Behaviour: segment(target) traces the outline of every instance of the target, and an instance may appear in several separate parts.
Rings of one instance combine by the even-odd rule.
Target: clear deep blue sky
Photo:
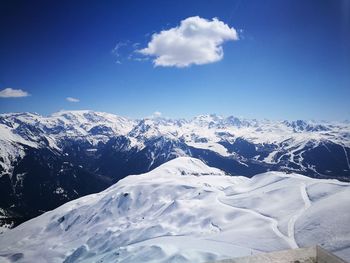
[[[46,115],[60,110],[87,109],[109,112],[131,117],[146,117],[158,110],[168,117],[189,117],[200,114],[213,113],[258,118],[283,119],[320,119],[339,120],[350,119],[350,5],[348,0],[320,0],[263,1],[259,0],[241,1],[232,0],[228,1],[167,1],[26,1],[6,0],[0,2],[0,91],[6,88],[21,89],[29,92],[32,96],[21,98],[0,98],[0,112],[29,111]],[[215,17],[238,30],[242,29],[240,40],[224,43],[224,57],[220,62],[183,68],[167,67],[154,67],[151,61],[128,60],[128,46],[138,42],[142,48],[150,41],[150,34],[176,26],[184,19],[192,16],[198,16],[209,19]],[[116,59],[111,50],[120,42],[129,44],[119,51],[120,56]],[[81,102],[73,103],[66,101],[66,97],[78,98]],[[122,64],[115,63],[118,58]]]

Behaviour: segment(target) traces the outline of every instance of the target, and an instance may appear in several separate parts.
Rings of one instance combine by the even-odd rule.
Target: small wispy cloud
[[[167,30],[163,30],[158,33],[153,34],[151,40],[145,48],[138,50],[139,53],[148,56],[155,57],[153,61],[155,66],[165,66],[186,67],[194,64],[199,65],[220,61],[224,56],[222,44],[226,41],[231,41],[238,40],[238,34],[236,30],[216,18],[209,20],[196,16],[182,20],[179,26],[171,28]]]
[[[66,101],[74,103],[80,102],[80,99],[71,97],[67,97],[66,100]]]
[[[122,64],[122,53],[123,49],[124,49],[129,46],[130,42],[129,40],[125,40],[127,41],[122,41],[118,42],[112,50],[111,52],[113,56],[114,56],[116,60],[115,63],[118,64]]]
[[[122,64],[127,61],[136,61],[141,62],[149,60],[149,58],[144,56],[138,51],[139,47],[141,44],[138,42],[133,42],[129,40],[124,40],[126,41],[119,41],[111,51],[112,54],[115,59],[115,63],[118,64]]]
[[[120,55],[120,49],[128,44],[128,41],[123,41],[125,42],[120,41],[122,42],[118,42],[112,50],[111,52],[113,52],[111,53],[117,57],[121,56]]]
[[[27,92],[20,89],[4,88],[6,89],[1,90],[0,93],[0,98],[17,98],[30,96],[31,95]]]
[[[132,46],[132,47],[136,49],[137,48],[140,46],[140,43],[136,42],[137,43],[133,43]]]
[[[156,119],[162,117],[162,113],[160,111],[156,111],[154,112],[150,115],[144,118],[149,119]]]
[[[158,111],[155,111],[152,116],[156,118],[159,117],[163,116],[162,115],[162,113]]]
[[[150,59],[147,57],[136,57],[130,56],[129,60],[130,59],[131,59],[135,61],[142,62],[147,61]]]

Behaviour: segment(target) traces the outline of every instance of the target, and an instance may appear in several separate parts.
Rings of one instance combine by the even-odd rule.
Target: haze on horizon
[[[200,114],[215,113],[226,116],[233,115],[251,118],[288,119],[316,119],[341,120],[350,119],[350,2],[346,0],[306,1],[243,1],[239,0],[214,2],[210,1],[154,1],[58,1],[15,1],[2,1],[0,5],[0,96],[0,113],[28,111],[46,115],[62,110],[91,109],[135,118],[146,117],[155,114],[175,118],[188,118]]]

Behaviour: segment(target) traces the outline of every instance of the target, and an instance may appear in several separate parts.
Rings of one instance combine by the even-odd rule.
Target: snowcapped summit
[[[134,123],[132,120],[112,114],[103,112],[98,112],[87,110],[82,110],[78,111],[61,111],[53,114],[47,118],[47,120],[64,124],[67,126],[75,126],[83,128],[84,131],[88,133],[93,127],[100,126],[108,127],[113,130],[114,134],[127,134],[132,128]]]
[[[215,114],[209,114],[207,115],[199,115],[193,118],[193,122],[200,126],[205,126],[207,127],[219,122],[223,120],[224,118]]]
[[[250,178],[226,176],[218,169],[209,167],[199,160],[183,157],[170,161],[146,174],[128,176],[104,191],[75,200],[44,214],[0,235],[0,261],[9,262],[34,262],[39,259],[43,262],[167,262],[205,262],[291,248],[302,247],[318,244],[346,259],[350,260],[350,230],[347,224],[350,220],[349,205],[350,184],[336,181],[313,179],[302,176],[277,172],[270,172]]]
[[[224,172],[216,168],[210,167],[205,164],[200,160],[195,158],[187,157],[179,157],[161,165],[153,170],[154,173],[157,173],[173,175],[193,175],[197,176],[214,175],[225,175]]]
[[[61,111],[46,117],[32,113],[12,113],[0,114],[0,191],[3,195],[0,208],[18,216],[18,221],[38,215],[75,198],[102,190],[130,174],[141,174],[149,171],[172,159],[185,156],[196,158],[231,175],[242,175],[250,177],[256,174],[268,171],[288,171],[318,178],[334,178],[346,181],[350,181],[350,125],[344,122],[286,121],[259,120],[240,118],[232,116],[226,117],[213,114],[196,116],[192,119],[171,119],[160,117],[134,120],[107,113],[87,110],[78,111]]]

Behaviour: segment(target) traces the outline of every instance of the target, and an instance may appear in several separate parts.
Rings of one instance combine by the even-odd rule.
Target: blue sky
[[[157,111],[168,117],[189,117],[200,114],[215,113],[253,118],[288,119],[320,119],[339,120],[350,119],[350,1],[344,0],[238,1],[66,1],[23,1],[9,0],[0,2],[0,90],[11,89],[30,94],[30,96],[0,97],[0,112],[31,111],[46,115],[61,110],[89,109],[114,113],[130,117],[146,117]],[[153,34],[179,26],[182,21],[195,16],[212,23],[214,17],[237,32],[239,40],[227,39],[218,45],[223,49],[223,57],[213,62],[202,62],[183,67],[154,65],[157,54],[142,54],[134,51],[147,48]],[[80,102],[69,102],[66,97],[76,98]],[[191,59],[191,51],[185,57]],[[112,51],[118,45],[117,52]]]

